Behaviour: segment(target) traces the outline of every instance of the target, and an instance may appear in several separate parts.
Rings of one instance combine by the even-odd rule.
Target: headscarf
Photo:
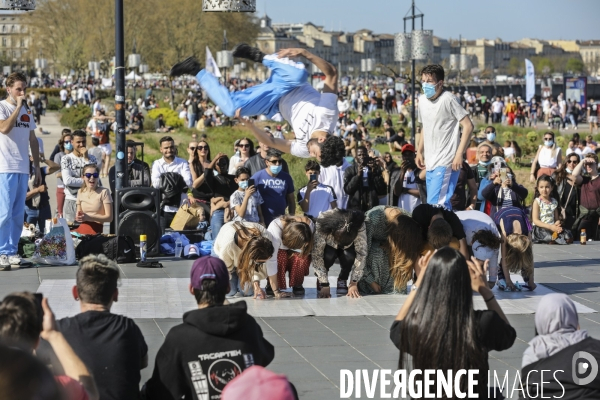
[[[587,338],[588,334],[586,330],[578,330],[578,317],[576,307],[572,300],[566,294],[552,293],[542,297],[535,316],[535,324],[538,335],[529,342],[529,346],[524,353],[522,363],[522,368],[537,361],[551,356],[566,348],[579,342]]]

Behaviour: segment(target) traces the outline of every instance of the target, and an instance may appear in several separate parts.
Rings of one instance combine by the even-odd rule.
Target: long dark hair
[[[317,220],[316,225],[316,232],[325,236],[332,235],[335,241],[342,246],[346,246],[352,243],[356,238],[365,220],[365,215],[363,212],[352,210],[348,210],[336,208],[333,211],[321,214]]]
[[[478,335],[478,326],[473,307],[473,297],[470,274],[465,258],[456,250],[449,247],[445,247],[438,250],[430,260],[415,297],[401,326],[399,369],[405,369],[408,363],[407,355],[412,354],[412,369],[429,369],[457,371],[461,369],[484,369],[486,351]],[[466,390],[467,380],[462,378],[460,386],[462,390]],[[484,385],[479,385],[480,390],[488,390]]]
[[[192,167],[193,167],[196,174],[198,176],[202,175],[204,171],[204,167],[200,161],[198,154],[199,151],[197,147],[194,153],[194,157],[192,163]],[[204,143],[207,147],[207,162],[211,162],[212,158],[211,157],[210,148],[209,144],[205,141],[201,140],[197,142],[197,146],[198,146],[202,143]]]
[[[241,251],[237,268],[237,272],[240,280],[240,284],[243,288],[247,283],[252,283],[253,273],[258,270],[261,265],[256,263],[256,260],[264,259],[268,259],[274,254],[274,248],[272,242],[261,234],[260,230],[251,227],[247,227],[240,222],[235,222],[234,227],[239,237],[246,242]]]
[[[254,143],[253,142],[250,138],[246,137],[243,137],[243,138],[239,140],[238,145],[239,147],[239,143],[243,140],[245,140],[248,142],[249,146],[249,157],[251,157],[255,155],[256,154],[255,149]]]
[[[577,157],[577,162],[578,164],[581,160],[580,156],[576,153],[573,152],[564,158],[562,163],[560,167],[558,168],[554,174],[554,177],[556,182],[556,186],[558,186],[566,179],[568,174],[566,170],[567,166],[568,166],[568,162],[571,157]]]
[[[558,209],[560,214],[561,208],[560,196],[557,188],[557,184],[553,178],[548,175],[544,174],[545,175],[542,175],[537,179],[536,184],[535,190],[534,199],[536,199],[541,196],[540,195],[538,188],[538,184],[543,181],[549,183],[552,187],[551,194],[550,192],[550,197],[556,200],[558,204]]]

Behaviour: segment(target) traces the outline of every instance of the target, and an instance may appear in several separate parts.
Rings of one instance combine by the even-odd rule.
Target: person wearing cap
[[[147,400],[181,399],[222,399],[223,390],[231,381],[245,370],[255,365],[265,367],[271,363],[274,358],[274,346],[264,338],[262,330],[254,318],[248,314],[245,300],[228,305],[224,299],[230,288],[228,269],[223,261],[215,257],[207,256],[196,260],[191,268],[189,290],[196,300],[198,309],[186,312],[183,316],[183,323],[174,327],[170,330],[157,354],[153,374],[145,386],[145,395]],[[262,398],[267,398],[267,391]]]
[[[285,375],[277,374],[260,366],[252,366],[239,375],[230,382],[223,391],[221,396],[221,400],[237,400],[241,399],[250,400],[298,400],[299,398],[294,385],[289,382]]]
[[[497,279],[499,250],[502,242],[500,233],[493,219],[486,214],[479,211],[467,210],[455,212],[462,224],[465,232],[467,245],[470,253],[483,263],[489,259],[489,276],[488,281],[490,288],[493,288]]]
[[[422,125],[422,134],[418,146],[416,156],[416,166],[421,169],[426,168],[427,200],[428,204],[439,204],[451,210],[452,206],[450,200],[456,185],[466,149],[473,130],[473,125],[469,117],[468,113],[450,93],[444,90],[444,68],[439,65],[427,65],[421,72],[423,90],[424,94],[419,97],[418,108],[419,121]]]
[[[413,145],[408,143],[402,146],[402,162],[401,167],[396,174],[392,171],[390,186],[393,192],[393,202],[389,205],[398,207],[410,213],[422,202],[422,197],[427,197],[420,195],[426,190],[424,180],[426,171],[418,169],[415,163],[415,149]]]

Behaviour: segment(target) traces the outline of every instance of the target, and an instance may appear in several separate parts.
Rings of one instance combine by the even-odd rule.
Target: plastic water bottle
[[[587,234],[585,229],[581,229],[580,239],[581,245],[586,245],[587,243]]]
[[[180,238],[177,238],[176,242],[175,243],[175,257],[180,258],[182,253],[183,247],[182,242]]]
[[[141,262],[145,262],[146,260],[146,256],[147,248],[146,250],[147,242],[147,236],[145,235],[140,235],[140,260]]]

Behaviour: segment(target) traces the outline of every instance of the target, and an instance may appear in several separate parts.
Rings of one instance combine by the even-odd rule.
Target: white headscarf
[[[587,331],[583,330],[578,330],[578,317],[575,305],[571,299],[565,294],[553,293],[542,297],[535,316],[535,324],[538,335],[529,342],[529,346],[524,353],[522,363],[522,368],[539,360],[552,356],[565,348],[580,342],[588,337]]]

